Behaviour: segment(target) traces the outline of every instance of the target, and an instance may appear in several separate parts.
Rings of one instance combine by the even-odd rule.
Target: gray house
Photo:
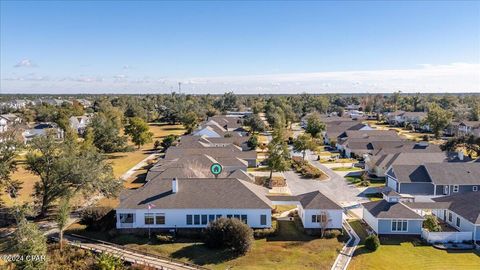
[[[466,193],[471,191],[476,192],[480,189],[480,167],[479,163],[450,162],[452,163],[429,163],[422,165],[393,165],[387,172],[387,186],[399,193],[403,193],[417,195],[450,195],[458,193]]]
[[[383,193],[383,200],[364,203],[362,204],[363,208],[363,219],[372,229],[376,234],[381,235],[395,234],[396,235],[422,235],[422,225],[424,218],[400,201],[402,197],[397,193],[391,190]]]

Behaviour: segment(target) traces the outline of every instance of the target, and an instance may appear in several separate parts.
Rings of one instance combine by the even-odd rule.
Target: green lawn
[[[251,250],[244,256],[236,257],[227,250],[213,250],[206,247],[203,243],[184,239],[179,239],[176,243],[166,244],[153,243],[148,244],[145,238],[132,235],[128,235],[118,236],[113,239],[107,240],[125,245],[131,248],[142,250],[150,253],[154,253],[197,264],[213,269],[251,269],[255,270],[272,269],[330,269],[338,253],[341,249],[343,244],[335,238],[331,239],[319,239],[315,237],[308,236],[299,231],[293,222],[289,221],[279,221],[279,232],[277,236],[264,239],[255,240]],[[75,231],[93,237],[104,238],[106,234],[81,231]]]
[[[367,250],[362,244],[358,247],[348,268],[350,270],[371,270],[369,269],[378,270],[403,269],[407,270],[414,269],[432,269],[439,270],[443,269],[447,270],[456,269],[480,269],[480,253],[473,251],[447,251],[436,249],[429,245],[425,245],[417,238],[401,237],[389,238],[381,237],[382,244],[378,250],[374,252]],[[363,240],[367,234],[359,220],[351,221],[350,225]]]
[[[345,178],[350,184],[354,184],[358,187],[361,187],[361,181],[360,176],[346,176]],[[378,180],[380,179],[373,179],[371,178],[369,179],[370,183],[369,187],[381,187],[385,186],[385,181],[384,179]]]
[[[331,169],[334,171],[346,171],[351,172],[362,171],[362,169],[361,168],[353,167],[336,167]]]

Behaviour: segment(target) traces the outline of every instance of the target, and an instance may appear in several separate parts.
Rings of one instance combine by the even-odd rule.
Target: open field
[[[142,147],[131,152],[106,154],[107,158],[107,161],[111,163],[113,171],[115,177],[119,177],[131,168],[151,154],[155,140],[160,140],[164,137],[170,134],[182,135],[185,131],[182,125],[171,125],[156,123],[150,123],[150,131],[154,133],[153,140],[151,143],[147,144]],[[32,193],[34,185],[39,179],[36,175],[34,175],[25,169],[25,161],[23,156],[20,156],[18,162],[18,171],[14,172],[12,176],[13,179],[20,180],[23,184],[17,199],[19,203],[33,201]],[[140,180],[146,172],[148,168],[142,168],[134,173],[125,183],[127,188],[133,188],[141,186]],[[0,198],[5,202],[5,206],[11,206],[15,203],[9,196],[5,195]],[[105,204],[109,205],[113,203],[111,199],[105,199]]]
[[[401,269],[444,269],[480,269],[480,253],[477,251],[448,251],[436,249],[429,245],[423,244],[418,238],[408,237],[400,237],[389,238],[381,237],[382,244],[378,250],[374,252],[367,250],[363,245],[363,240],[367,235],[362,224],[358,221],[349,222],[360,237],[362,241],[356,251],[348,268],[350,270],[356,270],[371,269],[378,270]]]
[[[271,269],[330,269],[338,253],[342,246],[342,242],[335,238],[331,239],[320,239],[306,235],[299,231],[293,222],[289,221],[279,221],[279,232],[277,236],[271,237],[264,239],[254,240],[252,248],[245,256],[237,257],[227,250],[213,250],[208,248],[201,242],[184,239],[179,239],[174,243],[165,244],[155,243],[148,243],[148,238],[131,235],[121,235],[109,240],[132,248],[158,254],[193,263],[205,266],[212,269],[252,269],[256,270]],[[95,232],[92,233],[83,231],[83,234],[92,237],[104,238],[106,234]],[[77,229],[81,227],[76,225]]]

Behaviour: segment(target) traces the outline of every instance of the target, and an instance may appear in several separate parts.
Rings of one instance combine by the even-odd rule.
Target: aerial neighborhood
[[[1,198],[7,203],[4,209],[6,232],[14,219],[6,209],[20,202],[29,203],[31,195],[44,201],[38,206],[37,219],[45,223],[43,231],[56,225],[48,216],[55,215],[54,204],[62,210],[63,194],[50,199],[46,196],[54,182],[46,177],[61,177],[69,182],[61,185],[79,202],[68,201],[69,211],[74,217],[61,229],[62,241],[109,241],[116,243],[128,234],[132,243],[147,241],[151,247],[203,241],[208,248],[213,246],[231,250],[237,259],[220,263],[191,259],[174,260],[179,267],[204,267],[236,265],[244,267],[240,258],[254,256],[252,252],[268,252],[273,246],[292,241],[311,241],[320,247],[333,238],[340,253],[330,253],[326,266],[341,269],[357,263],[360,257],[355,251],[366,249],[374,250],[393,241],[421,241],[425,247],[441,250],[460,249],[471,250],[480,249],[480,180],[478,103],[471,110],[467,120],[461,120],[435,104],[448,96],[437,96],[418,111],[392,110],[396,106],[391,95],[384,96],[386,107],[371,109],[365,97],[321,96],[237,96],[232,93],[216,96],[207,112],[200,107],[200,97],[173,94],[153,97],[144,96],[102,97],[41,97],[42,102],[24,96],[21,100],[5,97],[1,103],[0,130],[2,147],[18,147],[12,154],[26,155],[25,162],[15,165],[22,174],[12,173],[12,187]],[[37,167],[44,158],[52,159],[55,176],[46,174],[49,166]],[[174,104],[190,101],[190,109],[177,112]],[[39,181],[44,190],[28,188],[26,181]],[[76,166],[62,168],[62,154]],[[452,119],[445,122],[435,120],[437,114]],[[325,107],[307,105],[323,101]],[[407,103],[411,95],[399,95]],[[214,233],[223,229],[222,240]],[[101,232],[103,236],[92,236],[92,232]],[[453,96],[460,103],[467,99]],[[336,105],[341,100],[349,106]],[[145,261],[136,263],[144,266],[149,264]],[[82,189],[92,194],[85,197]],[[84,183],[75,188],[79,179]],[[429,99],[418,94],[415,98]],[[235,242],[224,237],[235,237]],[[304,252],[300,245],[297,252]]]

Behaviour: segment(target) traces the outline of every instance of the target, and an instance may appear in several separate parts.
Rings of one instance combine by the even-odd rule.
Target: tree
[[[82,147],[74,142],[57,143],[54,137],[50,136],[42,136],[33,139],[31,142],[32,151],[27,154],[27,169],[39,176],[40,180],[34,186],[35,191],[34,195],[40,204],[40,211],[39,216],[44,216],[55,201],[66,196],[73,196],[80,192],[86,195],[90,195],[94,192],[99,192],[108,197],[115,196],[121,189],[122,185],[120,181],[114,179],[111,166],[105,162],[105,158],[92,147]]]
[[[9,136],[8,137],[6,133],[2,133],[0,139],[0,195],[4,191],[12,197],[16,197],[18,192],[21,187],[21,183],[17,180],[13,180],[10,175],[17,170],[15,158],[19,149],[20,145],[14,138]]]
[[[192,133],[193,131],[198,125],[199,120],[197,114],[194,112],[190,112],[192,111],[188,112],[182,116],[180,121],[181,121],[184,126],[187,130],[187,133]]]
[[[258,132],[262,132],[266,129],[265,124],[258,114],[253,114],[252,115],[248,115],[244,120],[244,125],[250,127],[250,132],[253,133]]]
[[[60,252],[64,251],[63,250],[63,234],[68,224],[68,220],[70,216],[71,209],[70,202],[68,197],[66,197],[61,199],[58,207],[57,214],[55,218],[59,232],[59,236],[60,240],[59,242],[60,246]]]
[[[236,109],[237,105],[237,96],[232,92],[227,92],[221,97],[214,102],[214,105],[219,111],[224,112],[228,110],[232,110]]]
[[[125,269],[125,267],[121,258],[119,258],[113,255],[106,253],[101,253],[98,257],[96,265],[99,270],[120,270]]]
[[[269,179],[271,180],[273,175],[273,171],[285,171],[289,169],[290,165],[290,153],[288,149],[288,146],[284,139],[283,130],[281,129],[275,129],[272,140],[268,145],[267,157],[266,161],[267,165],[270,170],[270,174]]]
[[[169,147],[173,145],[178,138],[178,136],[173,134],[171,134],[162,139],[161,145],[163,148],[165,152]]]
[[[469,155],[476,154],[474,155],[480,156],[480,138],[476,138],[473,134],[469,136],[458,137],[450,139],[441,146],[442,150],[447,151],[452,151],[452,152],[465,149]]]
[[[325,130],[325,125],[321,120],[319,115],[315,113],[316,114],[311,114],[307,119],[307,124],[305,132],[310,134],[312,137],[316,138],[320,133],[321,132]]]
[[[427,215],[425,218],[424,222],[423,220],[423,228],[425,228],[429,230],[431,232],[439,232],[441,231],[441,227],[436,217],[432,215]]]
[[[449,124],[451,120],[452,116],[452,114],[448,111],[444,109],[443,109],[438,105],[434,103],[429,106],[429,109],[426,117],[423,124],[427,124],[432,130],[434,134],[437,139],[440,137],[440,132],[444,130]]]
[[[300,134],[293,142],[293,150],[296,152],[302,152],[302,155],[304,161],[305,159],[306,151],[309,150],[314,151],[316,146],[310,134]]]
[[[18,260],[14,262],[18,269],[29,270],[37,270],[46,269],[47,265],[46,260],[42,260],[41,258],[46,259],[47,249],[46,239],[42,232],[38,228],[36,224],[28,221],[24,217],[20,217],[17,224],[17,228],[13,236],[13,245],[14,249],[19,256],[27,257],[28,256],[35,256],[35,258],[39,258],[38,260]]]
[[[377,250],[380,245],[380,241],[377,235],[373,234],[371,235],[369,235],[365,240],[365,247],[370,250],[373,251]]]
[[[258,136],[255,134],[251,136],[250,137],[247,142],[248,147],[251,149],[256,149],[259,144],[258,140]]]
[[[125,127],[125,134],[129,135],[134,144],[136,145],[138,149],[147,143],[151,142],[153,137],[153,133],[152,132],[151,133],[148,125],[142,118],[136,117],[132,117],[134,118],[129,118],[128,123]]]
[[[328,213],[328,211],[322,210],[320,213],[319,217],[320,217],[319,223],[321,230],[321,237],[323,238],[330,222],[331,222],[331,219]]]
[[[118,115],[117,111],[111,111],[106,112],[100,112],[96,113],[88,127],[85,136],[92,138],[92,143],[100,150],[107,153],[111,153],[121,151],[125,151],[127,146],[127,138],[124,136],[120,136],[121,122],[121,115]]]
[[[253,241],[253,231],[248,225],[244,223],[240,220],[236,218],[219,218],[209,223],[209,224],[205,230],[205,238],[204,240],[206,245],[211,248],[228,248],[240,254],[245,254],[250,248]]]

